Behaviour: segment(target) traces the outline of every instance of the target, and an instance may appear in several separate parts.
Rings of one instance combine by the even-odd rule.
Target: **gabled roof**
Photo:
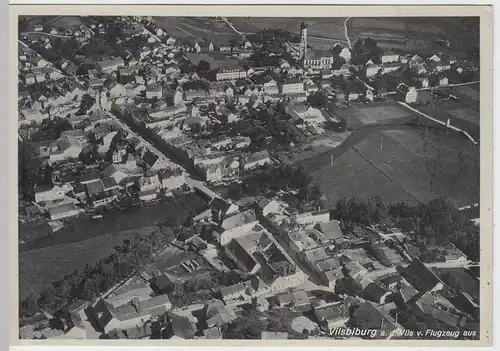
[[[257,221],[255,214],[252,210],[247,210],[247,211],[237,214],[224,220],[221,226],[224,230],[229,230],[243,225]]]
[[[72,211],[76,210],[76,205],[75,207],[74,203],[69,203],[65,204],[49,208],[49,212],[51,216],[54,215],[63,214]]]
[[[149,151],[146,151],[142,158],[143,161],[151,167],[153,167],[159,158],[157,155],[148,150]]]
[[[395,329],[397,326],[394,319],[385,311],[381,309],[377,308],[375,303],[367,301],[359,307],[354,313],[353,316],[357,322],[357,323],[360,328],[371,329],[380,329],[383,327],[384,330]]]

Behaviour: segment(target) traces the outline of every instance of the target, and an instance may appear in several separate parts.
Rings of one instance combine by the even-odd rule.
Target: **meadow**
[[[456,134],[446,136],[407,130],[372,132],[360,142],[334,160],[333,165],[325,162],[321,168],[316,164],[312,172],[315,182],[316,180],[332,205],[341,197],[355,196],[362,199],[368,199],[373,196],[378,195],[388,202],[404,201],[413,204],[420,202],[427,202],[437,197],[446,197],[458,207],[478,202],[479,196],[479,150],[464,138]]]

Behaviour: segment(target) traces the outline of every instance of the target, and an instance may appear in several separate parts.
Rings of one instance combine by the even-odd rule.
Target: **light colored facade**
[[[247,73],[244,69],[238,68],[235,68],[231,69],[222,69],[218,72],[216,74],[216,79],[217,81],[230,80],[243,79],[247,78]]]

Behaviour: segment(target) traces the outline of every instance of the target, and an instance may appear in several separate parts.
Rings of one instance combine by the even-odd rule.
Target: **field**
[[[23,16],[27,21],[27,25],[26,29],[29,31],[34,29],[35,24],[43,24],[44,26],[48,26],[56,28],[67,29],[69,28],[73,30],[80,27],[84,23],[79,17],[75,16]]]
[[[316,36],[319,37],[345,40],[345,36],[344,25],[345,17],[319,18],[277,18],[253,17],[248,19],[254,26],[260,29],[271,28],[278,28],[299,34],[300,32],[300,26],[303,21],[308,25],[308,36],[312,37]],[[233,23],[238,30],[243,31],[240,28]]]
[[[193,53],[186,53],[185,55],[188,60],[195,65],[198,65],[201,60],[211,63],[210,64],[211,69],[216,69],[222,67],[229,67],[238,65],[239,60],[232,58],[227,57],[221,53],[199,53],[201,54]]]
[[[122,244],[124,239],[133,238],[136,234],[147,235],[152,232],[153,227],[144,227],[144,228],[126,231],[116,234],[111,234],[103,235],[83,241],[43,248],[19,254],[19,296],[22,301],[25,298],[32,292],[39,292],[52,283],[77,270],[85,267],[86,263],[94,263],[108,256],[114,252],[114,247]]]
[[[446,197],[459,207],[479,202],[479,151],[463,138],[437,135],[430,133],[425,134],[417,131],[399,130],[372,133],[358,144],[334,160],[333,165],[325,164],[312,170],[313,176],[332,205],[342,196],[354,196],[364,199],[379,195],[387,201],[404,201],[412,204],[429,201],[436,197]]]
[[[229,39],[237,35],[225,22],[221,22],[210,18],[194,17],[153,17],[153,21],[163,30],[168,34],[178,39],[184,39],[194,41],[202,41],[204,40],[213,42],[216,45],[223,45],[228,43]]]
[[[419,92],[419,101],[422,105],[417,107],[418,110],[432,117],[445,122],[450,119],[450,124],[466,131],[476,138],[479,138],[480,117],[479,110],[479,84],[460,86],[450,88],[450,93],[458,97],[458,101],[448,100],[444,100],[432,97],[428,91],[423,91]]]
[[[395,103],[385,103],[377,106],[373,105],[369,107],[363,107],[363,105],[349,107],[347,108],[339,108],[333,109],[333,113],[345,119],[347,122],[348,127],[354,129],[368,125],[396,123],[409,122],[413,117],[412,112]]]

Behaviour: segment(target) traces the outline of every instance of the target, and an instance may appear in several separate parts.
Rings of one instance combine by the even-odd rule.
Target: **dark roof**
[[[142,158],[143,161],[151,167],[156,163],[159,158],[159,157],[150,151],[148,151],[150,150],[146,151]]]
[[[147,323],[143,325],[137,325],[137,326],[126,329],[125,332],[129,340],[130,339],[137,339],[146,337],[152,335],[151,323]]]
[[[227,246],[227,248],[234,256],[238,261],[238,262],[242,264],[248,272],[252,271],[256,264],[256,262],[252,256],[245,250],[237,239],[232,239]]]
[[[96,181],[86,184],[87,191],[89,195],[96,195],[104,191],[103,185],[102,184],[100,180],[96,180]]]
[[[380,286],[375,283],[371,283],[367,285],[363,291],[362,296],[364,299],[378,303],[379,303],[381,298],[387,293],[386,289]]]
[[[394,274],[396,275],[391,275],[385,278],[381,279],[381,283],[387,286],[388,286],[393,283],[402,281],[404,279],[398,274]]]
[[[380,309],[372,302],[367,301],[356,310],[353,315],[357,323],[358,327],[366,329],[381,329],[382,323],[384,327],[383,330],[394,329],[396,326],[395,321],[391,316]]]
[[[211,209],[219,211],[224,212],[224,213],[228,211],[231,205],[232,204],[226,201],[221,198],[215,197],[210,201],[209,205]]]
[[[433,289],[437,284],[442,282],[425,264],[418,260],[413,260],[408,266],[404,272],[414,281],[414,285],[418,290],[423,291],[427,291]]]
[[[117,184],[115,179],[111,177],[105,177],[107,178],[102,178],[101,181],[102,185],[105,190],[115,187]]]
[[[162,274],[162,275],[157,276],[153,284],[162,292],[169,288],[173,285],[172,281],[166,275]]]

